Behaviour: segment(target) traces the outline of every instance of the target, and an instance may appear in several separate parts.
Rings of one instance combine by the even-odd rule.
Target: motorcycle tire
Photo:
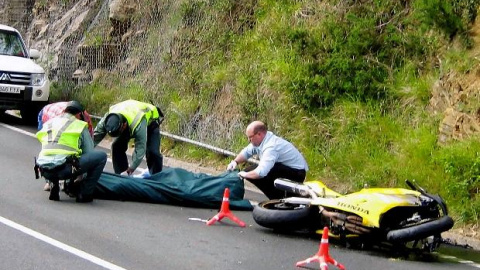
[[[309,205],[299,204],[292,204],[284,203],[279,200],[268,200],[260,203],[254,207],[252,215],[256,223],[261,226],[272,229],[286,231],[293,231],[307,229],[313,229],[312,225],[319,215],[314,214],[319,211],[313,211],[317,208]]]
[[[386,237],[388,241],[395,242],[406,242],[425,238],[434,235],[439,234],[452,228],[454,224],[454,222],[451,217],[447,216],[442,217],[442,218],[421,224],[405,228],[394,230],[388,232]]]

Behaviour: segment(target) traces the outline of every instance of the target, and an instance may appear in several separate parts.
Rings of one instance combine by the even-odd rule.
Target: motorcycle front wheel
[[[315,225],[321,221],[318,213],[318,208],[316,207],[304,204],[295,204],[282,202],[281,200],[268,200],[260,203],[254,207],[252,215],[255,222],[261,226],[276,230],[289,231],[306,230],[304,229],[313,230],[319,228]]]

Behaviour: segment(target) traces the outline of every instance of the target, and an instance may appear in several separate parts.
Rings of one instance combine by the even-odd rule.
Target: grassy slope
[[[480,145],[475,138],[442,146],[437,145],[439,117],[426,110],[433,83],[447,70],[455,70],[457,64],[462,66],[462,71],[469,70],[465,56],[470,40],[466,34],[478,1],[454,1],[447,7],[437,1],[362,1],[297,1],[266,0],[228,1],[186,1],[165,1],[155,10],[163,15],[160,19],[144,22],[139,17],[137,25],[149,23],[145,37],[138,42],[143,46],[132,46],[130,54],[148,64],[153,57],[159,60],[130,77],[114,72],[86,88],[76,97],[104,110],[109,104],[126,98],[153,99],[163,106],[169,117],[165,127],[168,131],[236,151],[247,143],[243,135],[243,127],[253,119],[265,120],[273,131],[287,138],[301,149],[308,161],[311,169],[307,178],[321,178],[340,191],[354,190],[364,186],[403,186],[403,179],[415,179],[429,191],[440,193],[447,201],[457,219],[463,222],[478,222],[480,207],[479,189],[480,161]],[[163,149],[177,155],[204,158],[205,151],[164,142]],[[212,118],[217,122],[214,127],[198,128]]]

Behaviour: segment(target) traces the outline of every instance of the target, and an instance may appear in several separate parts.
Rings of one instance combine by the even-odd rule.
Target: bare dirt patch
[[[478,232],[479,226],[480,225],[477,224],[473,225],[466,225],[460,228],[456,228],[442,234],[442,237],[447,238],[451,240],[455,243],[459,245],[467,245],[471,247],[476,250],[480,250],[480,235]]]

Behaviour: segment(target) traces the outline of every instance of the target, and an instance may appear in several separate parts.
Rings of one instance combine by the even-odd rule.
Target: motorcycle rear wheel
[[[268,200],[260,203],[254,207],[252,215],[255,222],[261,226],[272,229],[284,231],[311,230],[318,228],[316,224],[321,221],[318,212],[318,208],[303,204],[294,204],[281,202],[280,200]]]

